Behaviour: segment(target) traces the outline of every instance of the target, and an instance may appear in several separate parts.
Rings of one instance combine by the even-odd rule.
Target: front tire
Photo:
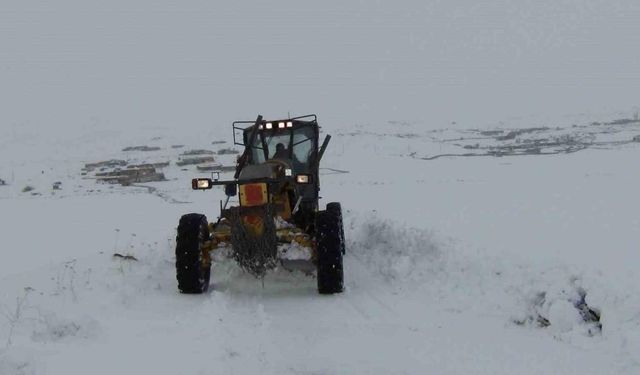
[[[339,202],[331,202],[326,205],[326,210],[333,213],[335,215],[337,215],[340,231],[340,237],[341,251],[343,255],[346,253],[345,247],[345,243],[343,218],[342,214],[341,205]]]
[[[321,294],[331,294],[340,293],[344,290],[343,261],[341,234],[341,221],[338,215],[332,211],[328,210],[318,212],[316,220],[317,262],[317,278],[318,292]]]
[[[182,216],[180,220],[177,232],[175,253],[176,257],[176,274],[179,292],[193,294],[200,294],[206,291],[209,287],[211,266],[207,251],[209,250],[204,249],[205,242],[209,241],[209,234],[207,218],[203,215],[194,213]]]

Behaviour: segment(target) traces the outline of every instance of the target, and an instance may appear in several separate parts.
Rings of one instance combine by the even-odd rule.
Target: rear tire
[[[317,278],[318,292],[321,294],[331,294],[340,293],[344,290],[343,271],[343,261],[341,239],[341,228],[339,216],[334,212],[328,210],[318,212],[316,220],[317,262]]]
[[[177,232],[175,253],[176,257],[176,274],[179,292],[193,294],[200,294],[206,291],[209,287],[211,266],[205,257],[203,246],[205,242],[209,240],[209,235],[208,224],[206,216],[192,213],[182,216],[180,220]]]

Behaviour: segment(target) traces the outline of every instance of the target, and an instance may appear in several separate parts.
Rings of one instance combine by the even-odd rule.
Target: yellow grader
[[[327,203],[325,210],[319,210],[319,164],[331,138],[328,134],[319,146],[319,127],[316,114],[277,121],[266,121],[259,115],[255,122],[239,121],[233,123],[234,144],[244,146],[244,152],[239,156],[233,180],[224,181],[217,178],[197,178],[192,180],[193,190],[206,190],[216,186],[224,186],[226,200],[216,221],[209,223],[205,215],[194,213],[183,215],[178,224],[175,253],[178,288],[183,293],[203,293],[208,289],[211,275],[212,253],[224,247],[230,247],[232,256],[243,269],[259,278],[279,265],[301,264],[315,267],[318,290],[323,295],[343,292],[343,257],[345,246],[341,206],[338,202]],[[238,196],[239,205],[227,208],[230,198]]]

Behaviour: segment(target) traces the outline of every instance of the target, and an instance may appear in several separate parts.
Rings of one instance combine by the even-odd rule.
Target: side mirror
[[[237,185],[234,183],[230,183],[225,185],[225,195],[229,197],[236,196],[237,192]]]

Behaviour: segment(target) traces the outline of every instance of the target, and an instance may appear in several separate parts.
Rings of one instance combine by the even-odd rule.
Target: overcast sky
[[[313,1],[123,1],[24,1],[0,0],[0,127],[24,126],[65,130],[80,126],[123,128],[140,126],[181,127],[226,126],[233,119],[253,119],[259,112],[270,118],[314,112],[330,124],[395,120],[419,120],[441,127],[453,121],[480,126],[517,116],[542,115],[547,116],[632,109],[640,105],[640,3],[636,0],[573,0]]]

